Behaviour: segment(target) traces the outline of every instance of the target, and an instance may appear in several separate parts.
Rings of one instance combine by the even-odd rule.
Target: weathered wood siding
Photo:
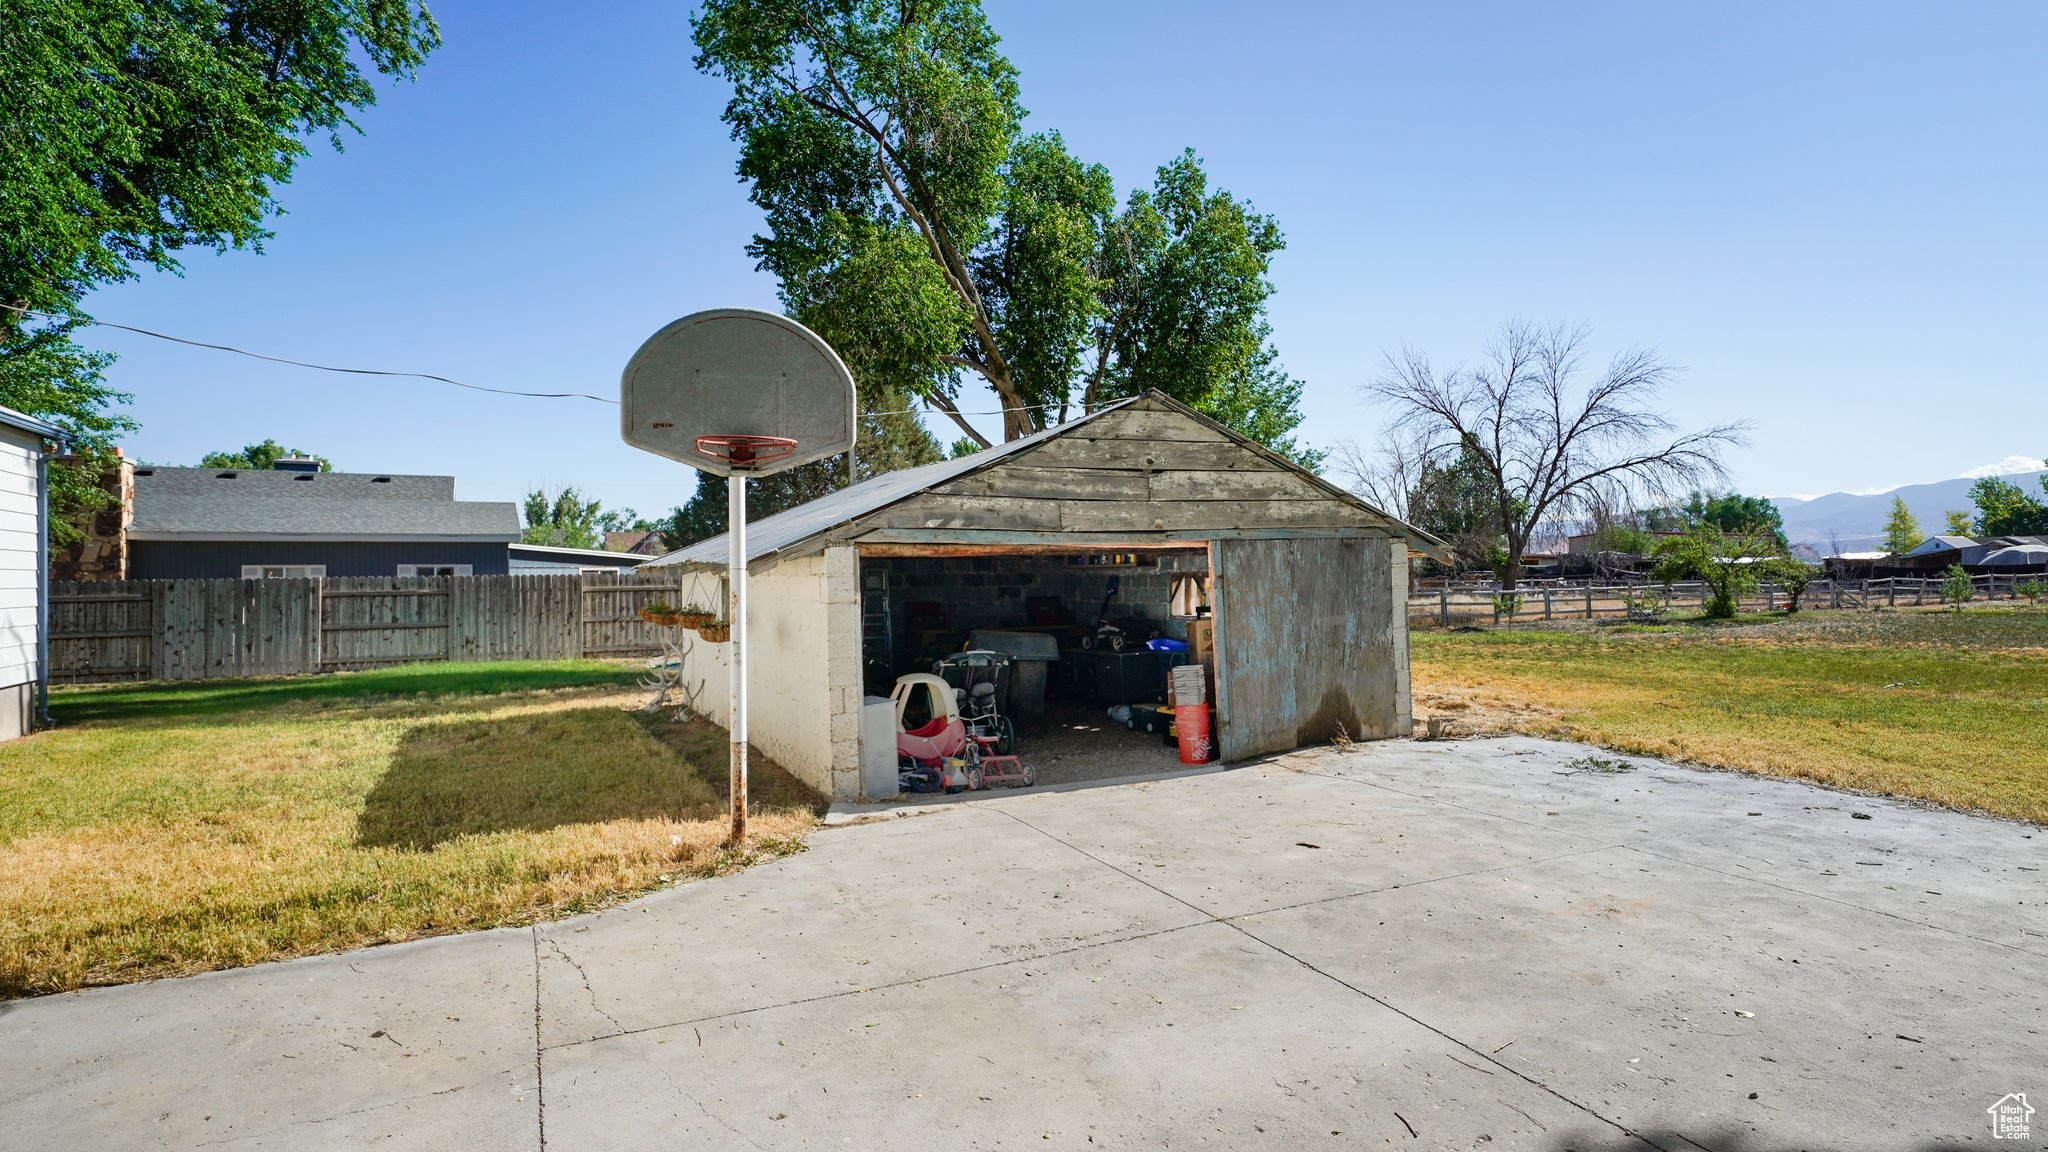
[[[945,483],[865,517],[831,534],[837,539],[912,540],[922,533],[1001,532],[1020,544],[1035,536],[1054,543],[1061,536],[1116,535],[1136,545],[1150,539],[1173,540],[1242,533],[1272,535],[1393,534],[1389,520],[1339,497],[1296,470],[1245,447],[1191,417],[1141,404],[1104,415],[1066,435],[1044,442],[984,470]]]
[[[1351,538],[1217,540],[1212,591],[1218,632],[1220,758],[1227,762],[1327,741],[1341,732],[1355,739],[1393,736],[1406,706],[1404,691],[1405,603],[1397,612],[1389,541]]]

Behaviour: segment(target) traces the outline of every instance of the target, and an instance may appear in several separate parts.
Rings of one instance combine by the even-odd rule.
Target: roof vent
[[[387,484],[392,482],[391,477],[387,476],[379,476],[372,479],[371,483],[382,484]]]
[[[309,481],[315,479],[315,474],[307,473],[304,473],[293,476],[294,481]]]
[[[320,461],[314,458],[301,456],[285,456],[274,459],[271,469],[275,471],[303,473],[316,473],[322,470]]]
[[[154,475],[154,469],[137,469],[133,474],[139,477],[148,477]]]
[[[232,479],[237,477],[238,473],[234,471],[226,471],[217,473],[216,478],[223,479]]]

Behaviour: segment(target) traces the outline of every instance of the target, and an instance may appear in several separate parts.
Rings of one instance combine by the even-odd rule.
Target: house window
[[[324,578],[326,574],[325,565],[242,565],[241,574],[243,579]]]
[[[438,577],[471,576],[473,570],[471,564],[398,564],[396,574],[401,577]]]
[[[1207,577],[1203,575],[1173,575],[1171,586],[1171,614],[1176,617],[1195,617],[1203,614],[1203,610],[1210,606]]]

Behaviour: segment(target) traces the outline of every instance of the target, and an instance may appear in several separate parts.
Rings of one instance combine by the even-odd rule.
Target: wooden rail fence
[[[476,661],[656,655],[661,649],[657,631],[637,617],[643,603],[679,596],[680,584],[671,574],[595,573],[579,575],[59,582],[52,584],[50,631],[52,680],[59,683],[202,679],[317,673],[425,661]]]
[[[1653,619],[1665,616],[1703,613],[1709,593],[1704,583],[1602,585],[1552,582],[1519,587],[1519,601],[1511,601],[1494,586],[1461,585],[1416,591],[1409,596],[1408,613],[1412,625],[1445,627],[1552,620],[1619,618]],[[1806,608],[1857,608],[1936,606],[1945,604],[1942,579],[1885,578],[1860,581],[1815,580],[1806,587],[1799,601]],[[1974,576],[1973,600],[2020,599],[2019,587],[2044,576]],[[1791,596],[1780,586],[1767,584],[1739,596],[1740,612],[1776,611],[1788,606]]]

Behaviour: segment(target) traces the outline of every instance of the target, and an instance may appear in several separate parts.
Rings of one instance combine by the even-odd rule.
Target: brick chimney
[[[134,463],[115,447],[110,458],[98,462],[74,455],[61,456],[52,462],[76,466],[102,462],[106,465],[98,478],[98,487],[114,498],[109,504],[71,519],[70,524],[81,536],[67,543],[51,542],[52,580],[115,581],[127,579],[129,559],[128,533],[132,524],[134,507]]]

